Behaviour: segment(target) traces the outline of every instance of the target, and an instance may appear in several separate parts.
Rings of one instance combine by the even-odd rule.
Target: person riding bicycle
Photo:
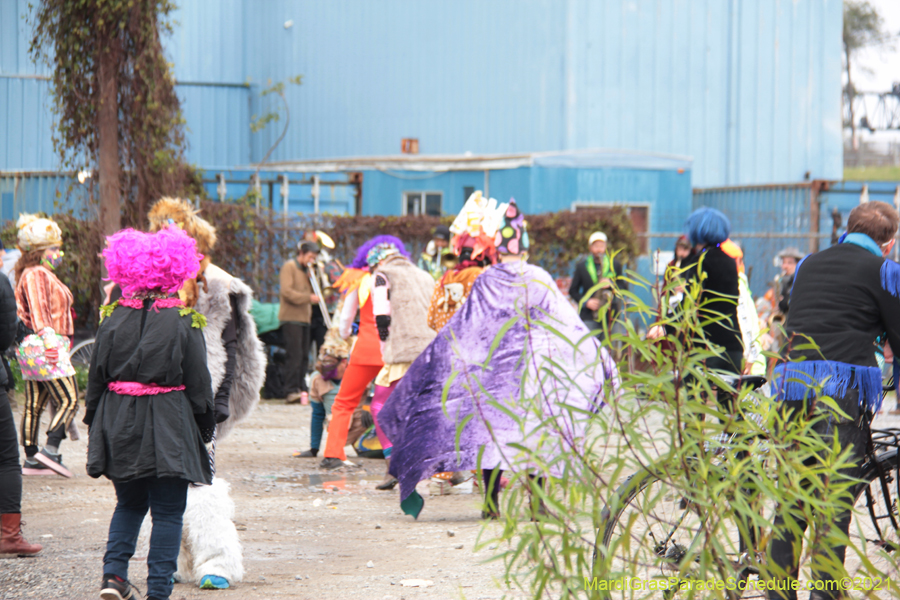
[[[891,206],[882,202],[869,202],[858,206],[849,214],[847,232],[836,245],[804,258],[797,267],[791,295],[791,309],[787,317],[785,351],[790,361],[775,367],[774,382],[778,400],[790,420],[821,416],[811,427],[824,438],[827,448],[832,448],[836,437],[842,453],[849,448],[852,467],[839,471],[843,477],[857,477],[865,458],[869,435],[867,414],[879,410],[882,399],[882,376],[875,357],[875,339],[885,333],[892,347],[900,347],[900,265],[885,258],[893,248],[900,218]],[[775,534],[769,546],[770,563],[779,568],[776,578],[783,572],[796,580],[803,533],[807,527],[800,501],[780,508],[775,521]],[[817,565],[817,559],[832,556],[843,563],[846,546],[829,548],[813,547],[813,580],[824,582],[825,591],[813,590],[809,598],[816,600],[841,596],[836,575]],[[832,397],[843,415],[815,401],[814,386],[822,386],[822,394]],[[851,514],[849,508],[839,514],[835,524],[845,536],[849,530]],[[770,598],[797,598],[796,591],[770,592]],[[836,479],[832,473],[830,486]]]

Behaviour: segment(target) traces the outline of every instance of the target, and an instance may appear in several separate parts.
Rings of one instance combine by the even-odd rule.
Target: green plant
[[[477,371],[452,375],[472,377],[471,402],[494,406],[518,421],[526,443],[507,445],[506,461],[516,466],[501,502],[503,517],[499,525],[483,528],[478,548],[498,548],[492,558],[503,565],[503,584],[534,598],[635,598],[666,597],[723,598],[740,597],[725,587],[743,580],[741,540],[752,540],[749,559],[762,565],[762,581],[781,579],[770,558],[760,560],[753,548],[765,555],[774,513],[795,500],[805,501],[803,515],[811,524],[804,537],[803,561],[808,569],[811,541],[832,545],[843,537],[833,527],[839,511],[853,505],[848,493],[857,481],[837,474],[848,465],[847,452],[814,432],[815,421],[790,421],[766,394],[733,388],[728,380],[706,369],[703,363],[717,354],[704,343],[700,325],[711,318],[701,316],[698,286],[691,285],[679,310],[667,316],[627,291],[630,319],[622,322],[623,333],[606,332],[612,343],[623,344],[629,351],[619,365],[620,386],[605,385],[602,410],[592,413],[556,403],[560,385],[571,390],[575,376],[566,360],[544,360],[525,346],[521,360],[528,366],[522,380],[523,393],[514,412],[485,392]],[[897,569],[897,556],[881,550],[877,562],[860,543],[847,549],[851,576],[886,577]],[[633,325],[633,321],[660,322],[675,328],[667,346],[644,338]],[[649,476],[659,484],[640,496],[640,501],[624,505],[615,490]],[[561,335],[525,308],[517,315],[542,335]],[[577,352],[592,348],[592,337],[565,341]],[[834,559],[818,567],[840,577],[848,572]],[[628,509],[615,523],[616,535],[604,536],[612,512],[622,509]],[[719,405],[717,390],[733,393],[737,402]],[[679,507],[678,519],[655,518],[671,506]],[[691,533],[676,540],[666,539],[666,532],[680,528]],[[573,440],[567,423],[582,427],[584,435]],[[659,299],[674,291],[674,281],[665,289],[653,289]],[[820,396],[818,404],[835,409],[833,400]],[[654,537],[648,523],[656,519],[661,526]],[[722,587],[698,587],[698,582],[722,582]],[[555,405],[562,417],[550,415],[547,407]],[[650,286],[632,274],[632,285]],[[458,440],[466,422],[457,425]],[[544,486],[533,475],[545,476]],[[494,345],[502,343],[503,328]],[[810,579],[806,569],[800,578]]]

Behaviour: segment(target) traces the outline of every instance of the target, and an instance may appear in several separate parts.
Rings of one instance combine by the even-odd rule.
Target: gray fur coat
[[[218,425],[217,438],[220,442],[237,425],[249,416],[259,402],[261,389],[265,379],[266,360],[262,342],[257,338],[256,325],[249,313],[253,292],[247,285],[214,265],[210,265],[204,273],[208,286],[208,292],[201,287],[196,309],[207,318],[207,325],[204,329],[208,358],[208,367],[212,380],[212,390],[217,390],[225,375],[226,351],[222,341],[222,333],[231,316],[230,294],[236,296],[238,311],[236,359],[229,402],[230,417]]]

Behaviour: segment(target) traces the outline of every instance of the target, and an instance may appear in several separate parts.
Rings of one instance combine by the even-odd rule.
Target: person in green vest
[[[451,237],[451,233],[449,227],[444,225],[438,225],[435,229],[431,240],[418,260],[417,266],[430,274],[436,281],[441,279],[448,267],[443,260],[445,253],[449,251],[449,245]]]
[[[588,328],[599,333],[604,328],[600,320],[603,314],[601,309],[605,302],[611,302],[612,306],[607,316],[611,323],[620,308],[619,301],[611,292],[613,285],[622,274],[622,265],[607,253],[607,237],[604,232],[593,232],[589,239],[589,248],[591,256],[579,261],[576,265],[569,291],[570,298],[578,304],[580,317]],[[600,289],[594,289],[598,284],[602,285]],[[622,288],[622,281],[617,285]]]

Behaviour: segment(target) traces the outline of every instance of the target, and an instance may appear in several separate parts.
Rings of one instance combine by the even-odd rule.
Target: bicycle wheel
[[[705,515],[679,490],[653,472],[644,472],[632,476],[617,490],[604,513],[604,518],[599,532],[593,581],[589,585],[598,590],[594,597],[631,599],[646,598],[689,598],[710,597],[709,590],[698,589],[698,581],[722,582],[724,589],[712,593],[730,598],[764,598],[766,593],[754,589],[741,592],[751,574],[741,561],[746,552],[736,523],[722,523],[715,527],[717,547],[722,549],[719,566],[702,571],[699,564],[700,547],[708,533]],[[604,579],[609,591],[600,591]]]
[[[85,340],[74,346],[71,352],[71,362],[74,367],[89,367],[94,345],[95,339],[91,338],[92,339]]]
[[[852,589],[846,592],[846,596],[852,598],[895,598],[897,590],[889,588],[892,581],[896,587],[900,573],[897,562],[900,558],[900,507],[898,507],[900,488],[897,477],[898,457],[896,449],[877,457],[880,468],[872,462],[868,465],[861,478],[869,482],[860,486],[857,495],[848,536],[850,543],[846,553],[845,568],[852,581]]]

